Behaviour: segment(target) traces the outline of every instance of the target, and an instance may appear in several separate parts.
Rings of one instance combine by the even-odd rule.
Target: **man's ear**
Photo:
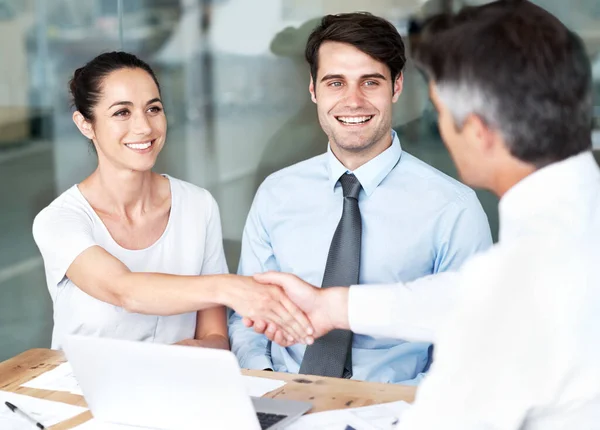
[[[482,154],[490,153],[494,151],[498,136],[497,131],[489,126],[479,115],[473,113],[468,115],[463,124],[462,132],[467,140],[473,146]]]
[[[95,139],[95,134],[91,122],[86,119],[79,111],[74,111],[72,118],[74,122],[82,134],[87,138],[91,140]]]
[[[402,91],[403,87],[403,73],[401,72],[395,80],[393,84],[393,94],[392,103],[396,103]]]
[[[317,103],[316,96],[314,81],[313,80],[312,75],[310,76],[309,91],[311,96],[311,100],[316,104]]]

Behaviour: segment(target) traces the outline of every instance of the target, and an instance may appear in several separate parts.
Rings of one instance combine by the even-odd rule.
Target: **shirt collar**
[[[390,147],[377,156],[358,168],[353,172],[348,170],[336,157],[331,150],[330,145],[328,145],[327,158],[328,156],[329,184],[333,191],[339,179],[345,172],[353,173],[357,178],[361,184],[366,195],[370,196],[383,180],[391,171],[398,162],[402,154],[402,150],[399,139],[395,131],[392,129],[392,143]]]
[[[590,186],[597,187],[600,182],[600,170],[591,152],[586,151],[579,154],[549,165],[540,169],[529,175],[508,190],[499,202],[500,228],[500,241],[511,240],[536,229],[535,225],[539,225],[545,219],[569,216],[569,212],[582,205],[589,205],[585,193]]]

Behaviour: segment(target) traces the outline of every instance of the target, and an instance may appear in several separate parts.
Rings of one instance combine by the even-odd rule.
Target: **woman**
[[[247,277],[228,275],[224,256],[218,206],[208,191],[172,177],[156,174],[151,170],[165,142],[167,126],[157,79],[149,66],[130,53],[114,52],[100,55],[74,73],[70,88],[76,110],[72,118],[82,134],[92,141],[98,157],[98,168],[86,179],[66,191],[38,214],[33,224],[33,235],[43,257],[48,286],[54,305],[53,348],[60,349],[65,335],[72,333],[168,343],[180,342],[186,344],[227,349],[229,345],[224,304],[246,316],[262,317],[284,328],[289,337],[301,342],[312,330],[304,315],[278,287],[259,284]]]

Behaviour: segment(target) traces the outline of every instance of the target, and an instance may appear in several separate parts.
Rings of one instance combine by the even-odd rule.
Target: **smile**
[[[335,117],[339,122],[345,125],[359,125],[364,124],[371,120],[373,118],[373,114],[369,116],[357,116],[353,117],[349,116],[339,116]]]
[[[141,150],[145,150],[151,147],[155,141],[155,140],[145,142],[127,143],[124,145],[131,149],[140,151]]]

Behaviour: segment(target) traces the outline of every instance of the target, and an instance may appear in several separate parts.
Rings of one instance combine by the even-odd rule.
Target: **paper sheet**
[[[8,418],[0,415],[0,429],[5,430],[31,430],[35,428],[31,423],[25,420],[20,419],[17,417],[12,417]]]
[[[82,407],[69,405],[61,402],[51,401],[5,391],[0,391],[0,429],[5,430],[30,430],[35,427],[32,423],[20,415],[13,412],[3,403],[7,401],[13,404],[43,425],[48,427],[71,418],[88,410]]]
[[[72,430],[145,430],[146,428],[142,427],[125,425],[110,423],[103,422],[93,418],[78,426],[73,428]],[[155,430],[153,429],[147,429],[150,430]]]
[[[73,373],[72,366],[68,363],[63,363],[54,369],[46,372],[21,386],[26,387],[54,391],[61,391],[79,395],[83,395],[76,379]]]
[[[395,428],[400,421],[403,413],[411,406],[407,402],[400,401],[376,405],[357,408],[330,411],[306,415],[293,422],[293,423],[285,428],[291,430],[311,430],[315,429],[324,430],[391,430]]]
[[[371,406],[350,409],[330,411],[307,415],[303,416],[285,428],[288,430],[393,430],[400,421],[402,415],[410,406],[407,402],[400,401],[395,402]],[[107,423],[92,419],[72,430],[144,430],[143,428],[130,426]]]
[[[24,387],[48,390],[53,391],[64,391],[79,395],[83,395],[69,363],[63,363],[57,367],[22,385]],[[286,384],[284,381],[248,376],[243,376],[244,383],[250,396],[259,397]]]
[[[248,376],[242,376],[247,389],[249,395],[255,397],[261,397],[267,393],[283,386],[287,383],[284,381],[258,377]]]

